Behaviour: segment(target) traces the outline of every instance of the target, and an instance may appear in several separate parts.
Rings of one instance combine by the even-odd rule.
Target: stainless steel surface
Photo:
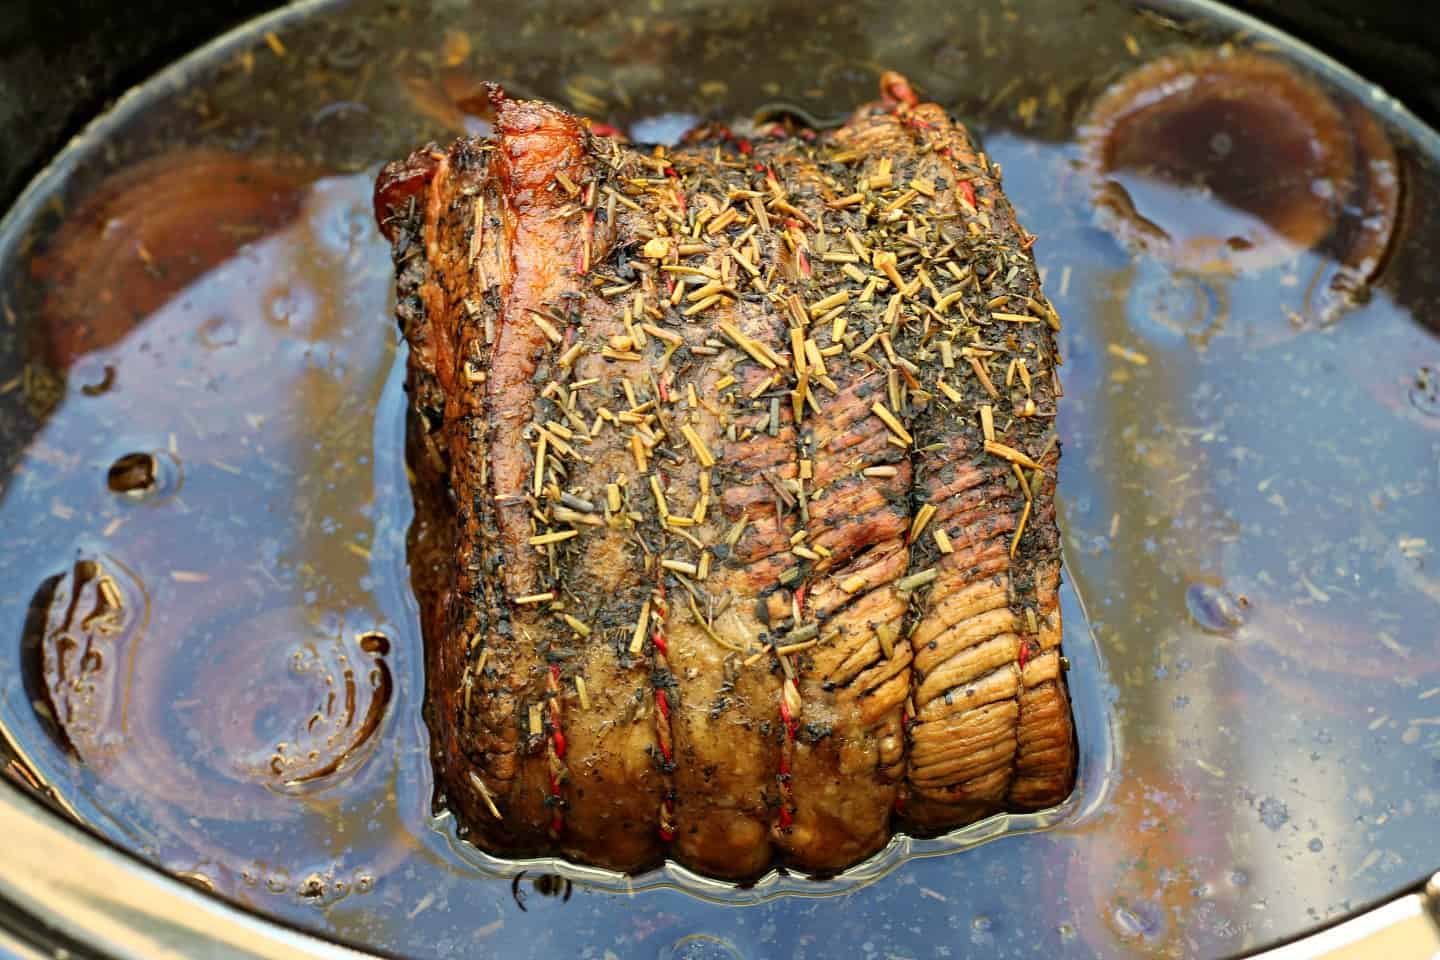
[[[1257,955],[1251,960],[1413,960],[1426,960],[1440,956],[1440,906],[1435,896],[1440,892],[1440,873],[1420,892],[1408,894],[1358,916],[1293,943]]]
[[[0,836],[5,837],[5,862],[0,874],[0,900],[37,917],[72,942],[105,957],[163,960],[205,957],[217,960],[280,960],[286,958],[325,960],[365,960],[379,955],[332,944],[240,911],[101,843],[81,829],[39,809],[33,801],[8,784],[0,787]],[[1255,955],[1250,960],[1430,960],[1440,956],[1440,877],[1439,873],[1424,891],[1408,894],[1299,941]],[[63,955],[41,950],[0,926],[0,959],[29,960]]]
[[[356,960],[376,956],[322,941],[234,908],[107,846],[79,828],[41,810],[36,803],[8,784],[0,788],[0,835],[3,839],[3,865],[0,869],[0,901],[47,924],[63,936],[94,950],[99,956],[140,960],[192,960],[201,956],[215,960],[280,960],[284,958],[338,960]],[[34,947],[0,930],[0,950],[10,950],[25,960],[38,955]]]
[[[0,960],[55,960],[55,951],[48,951],[33,944],[28,938],[22,939],[21,933],[0,927]]]
[[[82,830],[44,812],[5,783],[0,792],[0,896],[33,915],[48,918],[68,937],[107,955],[146,957],[362,957],[371,955],[346,950],[220,902],[95,839]],[[872,906],[859,897],[830,904],[839,908],[825,914],[802,904],[795,909],[801,923],[843,945],[834,953],[858,952],[860,942],[837,933],[845,923],[860,923],[882,949],[896,944],[887,942],[889,918],[917,924],[952,921],[949,928],[936,925],[942,943],[959,955],[1030,949],[1045,951],[1048,940],[1029,941],[1017,934],[1039,929],[1059,943],[1072,942],[1076,935],[1064,921],[1068,910],[1083,911],[1095,923],[1130,924],[1163,923],[1184,908],[1197,915],[1193,908],[1158,905],[1155,913],[1134,912],[1132,903],[1118,908],[1104,899],[1119,886],[1104,874],[1089,875],[1084,870],[1113,850],[1115,844],[1100,842],[1077,847],[1068,859],[1060,855],[1043,863],[1032,873],[1006,875],[1002,852],[1022,844],[1054,843],[1058,830],[1023,839],[1011,838],[959,856],[939,858],[924,864],[907,864],[911,884],[884,907]],[[1264,927],[1258,919],[1251,945],[1296,931],[1344,912],[1348,907],[1334,906],[1320,868],[1306,866],[1273,841],[1277,827],[1265,822],[1266,833],[1257,827],[1255,812],[1241,808],[1249,829],[1258,839],[1260,863],[1248,862],[1246,866],[1265,868],[1265,875],[1248,877],[1243,890],[1226,890],[1240,924],[1280,912],[1287,918]],[[1435,925],[1425,912],[1426,899],[1414,893],[1310,938],[1264,955],[1288,960],[1324,956],[1419,958],[1435,954]],[[1325,861],[1335,860],[1342,884],[1354,885],[1360,876],[1366,889],[1358,902],[1366,902],[1414,881],[1432,854],[1394,841],[1378,843],[1371,851],[1378,858],[1381,847],[1403,851],[1420,861],[1414,865],[1397,862],[1361,859],[1362,850],[1338,852],[1349,837],[1358,835],[1350,818],[1337,813],[1315,828],[1326,831]],[[488,946],[478,941],[458,941],[463,945],[442,947],[424,926],[445,909],[447,890],[442,888],[438,908],[426,910],[432,897],[390,904],[375,900],[349,904],[356,926],[388,911],[398,929],[412,931],[417,938],[410,949],[419,954],[469,955]],[[558,907],[531,899],[530,925],[517,934],[524,942],[543,945],[544,927],[579,929],[595,923],[590,909],[609,918],[628,906],[626,901],[599,903],[582,891],[568,908],[569,914],[548,912]],[[1196,821],[1191,810],[1171,806],[1155,816],[1171,825],[1167,834],[1143,823],[1119,823],[1110,837],[1146,834],[1161,848],[1184,850],[1187,839],[1229,836],[1227,823]],[[1242,768],[1228,779],[1201,766],[1189,771],[1216,810],[1243,806],[1232,799],[1239,784],[1252,784],[1255,771]],[[917,871],[928,868],[938,875],[942,862],[952,866],[964,886],[942,907],[936,899],[915,898]],[[722,934],[721,921],[738,930],[745,923],[772,930],[771,916],[786,916],[779,907],[736,910],[732,913],[703,927],[718,911],[684,918],[687,923]],[[471,875],[459,877],[450,908],[466,936],[491,920],[466,899],[485,879]],[[691,933],[669,948],[654,940],[633,942],[628,948],[616,948],[620,956],[680,956],[678,945],[704,935]],[[1023,140],[1011,139],[1007,148],[1016,154],[1012,176],[1036,182],[1043,167],[1020,156]],[[1224,884],[1230,863],[1223,850],[1193,857],[1211,871],[1204,879]],[[1410,122],[1395,105],[1373,90],[1373,109],[1393,120]],[[295,899],[280,904],[293,922],[307,923],[309,907]],[[653,916],[671,916],[690,907],[692,899],[677,895]],[[1048,884],[1033,901],[1013,894],[1026,892],[1017,880],[1039,880]],[[251,29],[280,28],[303,17],[292,11]],[[1283,798],[1294,782],[1284,780],[1277,765],[1272,789]],[[1175,786],[1175,769],[1156,769],[1154,783]],[[1174,888],[1194,889],[1190,875],[1161,866],[1176,878]],[[1166,687],[1143,672],[1136,686],[1147,686],[1157,697]],[[1222,726],[1229,715],[1215,699],[1216,715],[1205,720],[1207,727]],[[759,947],[747,955],[768,956],[781,947],[761,938]],[[1119,932],[1143,950],[1145,933],[1127,928]],[[1186,796],[1183,786],[1179,792],[1157,794],[1161,807]],[[1298,830],[1298,804],[1287,813],[1282,803],[1278,812]],[[1252,798],[1262,819],[1276,808],[1264,806],[1269,797]],[[1270,775],[1271,755],[1258,749],[1262,775]],[[1297,919],[1312,902],[1323,908],[1308,921]],[[1332,773],[1313,768],[1317,783],[1333,784]],[[1089,944],[1103,956],[1112,939],[1095,939]],[[74,168],[77,150],[62,159],[62,173]],[[506,875],[500,899],[504,908],[511,889]],[[304,49],[293,39],[291,57],[298,58]],[[1388,810],[1377,823],[1399,821]],[[1388,802],[1389,791],[1379,790],[1381,804]],[[11,946],[0,936],[0,955]],[[1004,149],[1003,130],[993,141]],[[1105,768],[1103,780],[1110,784],[1111,771]],[[1435,144],[1425,141],[1422,148],[1431,152]],[[1189,3],[1177,6],[1203,8],[1203,4]],[[1192,947],[1188,954],[1209,955]],[[1139,778],[1123,780],[1134,788]],[[170,74],[178,85],[181,71]],[[18,949],[34,950],[17,940]],[[1254,25],[1255,32],[1264,35],[1264,28]],[[258,909],[270,909],[262,899]],[[1022,186],[1016,195],[1029,195]],[[1294,757],[1303,753],[1297,743]],[[930,893],[921,881],[921,893]],[[627,902],[644,903],[642,897]],[[103,123],[94,132],[104,133]]]

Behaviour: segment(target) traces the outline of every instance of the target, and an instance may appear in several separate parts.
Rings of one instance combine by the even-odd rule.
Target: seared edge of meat
[[[856,139],[892,136],[897,126],[919,145],[916,167],[897,173],[913,185],[933,184],[937,191],[929,212],[964,229],[942,234],[957,252],[945,269],[956,283],[940,287],[922,262],[914,266],[920,286],[928,287],[936,311],[950,299],[951,320],[936,337],[896,351],[915,360],[916,403],[907,410],[915,451],[914,524],[924,526],[913,539],[909,580],[918,584],[909,634],[914,660],[904,821],[916,833],[950,828],[1002,809],[1035,809],[1060,802],[1073,784],[1075,757],[1068,699],[1059,670],[1059,540],[1053,498],[1059,451],[1053,422],[1059,390],[1053,333],[1059,319],[1041,292],[1038,272],[1029,251],[1035,239],[1021,228],[999,186],[999,172],[976,148],[966,132],[934,104],[916,104],[887,129],[879,125],[852,124]],[[904,100],[909,88],[893,75],[885,82]]]

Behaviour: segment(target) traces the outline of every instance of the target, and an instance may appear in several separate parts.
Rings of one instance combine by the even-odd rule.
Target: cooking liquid
[[[1355,81],[1281,38],[1251,32],[1248,46],[1293,62],[1345,108],[1374,108],[1407,174],[1404,231],[1368,300],[1335,316],[1315,309],[1314,284],[1343,254],[1292,251],[1230,272],[1186,272],[1099,229],[1078,134],[1088,104],[1125,71],[1168,50],[1235,40],[1235,24],[1179,2],[1163,17],[1107,0],[1085,8],[1058,2],[830,6],[802,36],[778,27],[786,12],[732,4],[672,12],[662,3],[512,5],[489,12],[440,1],[402,6],[359,0],[306,6],[230,37],[145,87],[66,153],[14,212],[0,241],[0,291],[11,333],[0,352],[0,427],[6,440],[0,522],[0,717],[12,779],[47,785],[56,805],[167,869],[254,909],[362,945],[425,956],[1082,956],[1214,954],[1253,948],[1385,896],[1440,866],[1440,462],[1440,347],[1433,318],[1439,283],[1418,240],[1435,230],[1437,140]],[[1049,296],[1064,317],[1061,512],[1066,554],[1066,645],[1082,749],[1081,781],[1071,802],[1046,815],[996,818],[938,841],[898,841],[872,863],[825,884],[781,875],[737,891],[668,869],[628,881],[556,864],[495,862],[457,839],[451,819],[432,816],[419,631],[403,553],[411,506],[403,459],[404,404],[389,252],[372,222],[373,172],[421,143],[484,129],[464,108],[482,79],[500,79],[514,95],[545,96],[648,137],[676,136],[697,116],[733,117],[781,99],[824,120],[872,97],[879,68],[895,67],[979,132],[1037,246]],[[1205,191],[1118,175],[1138,209],[1166,227],[1253,222],[1250,212]]]

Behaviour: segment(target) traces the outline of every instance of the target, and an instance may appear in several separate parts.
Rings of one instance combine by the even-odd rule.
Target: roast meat
[[[381,173],[375,207],[395,252],[399,325],[408,344],[409,456],[417,508],[409,548],[426,643],[427,711],[440,795],[479,847],[500,856],[557,855],[626,872],[670,858],[713,878],[751,879],[777,863],[825,875],[872,856],[897,830],[938,833],[1002,810],[1033,810],[1061,802],[1073,784],[1076,751],[1061,650],[1059,541],[1055,517],[1058,316],[1042,293],[1031,245],[999,186],[999,175],[959,123],[888,73],[880,97],[835,131],[700,129],[675,149],[629,145],[555,106],[493,94],[494,136],[420,150]]]

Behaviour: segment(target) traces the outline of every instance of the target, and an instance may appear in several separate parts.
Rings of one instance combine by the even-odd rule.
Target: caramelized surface
[[[896,829],[945,830],[999,810],[1044,808],[1065,797],[1074,776],[1074,738],[1059,657],[1059,547],[1054,518],[1054,313],[1041,295],[1027,237],[965,131],[891,73],[881,102],[862,108],[841,130],[809,143],[778,127],[751,143],[723,130],[700,131],[674,153],[647,153],[594,135],[562,109],[494,94],[495,138],[424,151],[383,171],[377,195],[400,269],[400,320],[411,345],[411,436],[419,518],[411,536],[429,651],[430,717],[445,796],[488,851],[505,854],[557,853],[619,870],[638,870],[668,855],[706,875],[743,880],[780,860],[810,872],[836,872],[875,853]]]

